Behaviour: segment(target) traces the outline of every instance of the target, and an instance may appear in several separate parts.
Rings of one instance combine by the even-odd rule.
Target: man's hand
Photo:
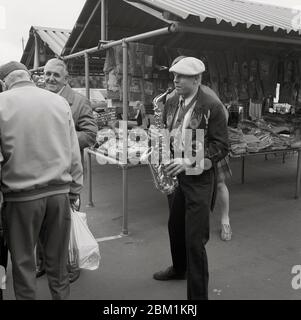
[[[79,211],[80,209],[81,200],[80,199],[80,195],[76,194],[70,194],[70,205],[71,209],[75,211]]]
[[[185,167],[184,160],[181,158],[177,158],[172,160],[171,161],[168,165],[165,166],[166,171],[169,176],[176,176],[182,172],[186,170],[186,165]]]

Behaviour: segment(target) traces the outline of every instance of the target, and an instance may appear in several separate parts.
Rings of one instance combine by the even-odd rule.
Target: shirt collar
[[[74,92],[69,85],[68,83],[67,85],[62,88],[60,92],[57,93],[68,101],[69,105],[72,105],[74,101],[75,94]]]
[[[67,85],[63,86],[59,92],[58,93],[60,96],[64,90],[66,86]]]
[[[186,98],[185,98],[182,96],[180,96],[180,101],[184,101],[185,102],[185,106],[189,106],[188,105],[198,93],[198,88],[195,93]]]
[[[32,81],[26,80],[22,80],[15,82],[9,89],[9,90],[21,87],[28,86],[35,86],[35,85]]]

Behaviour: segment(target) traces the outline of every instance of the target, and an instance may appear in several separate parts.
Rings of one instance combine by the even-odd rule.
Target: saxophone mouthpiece
[[[175,88],[169,87],[167,90],[168,94],[170,94],[173,90],[174,92]]]

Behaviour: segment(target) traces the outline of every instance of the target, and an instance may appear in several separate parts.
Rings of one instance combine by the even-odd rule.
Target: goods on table
[[[112,107],[113,108],[100,109],[96,109],[93,111],[93,115],[97,123],[99,129],[100,129],[106,126],[111,122],[117,121],[116,108]]]
[[[243,133],[241,129],[237,129],[229,127],[228,128],[228,133],[230,149],[231,153],[237,155],[245,153],[247,149],[247,144],[244,138],[244,137]]]
[[[240,122],[237,129],[232,128],[228,128],[230,151],[232,155],[238,155],[247,152],[253,153],[265,150],[284,150],[291,147],[301,147],[301,142],[299,138],[291,134],[292,129],[293,128],[282,121],[271,123],[261,119],[256,121],[244,120]]]
[[[107,128],[99,131],[97,135],[97,151],[106,156],[114,159],[119,161],[123,159],[124,149],[124,143],[123,139],[122,130],[119,131]],[[128,155],[128,160],[131,162],[136,162],[138,163],[142,155],[148,148],[148,142],[147,135],[136,133],[135,135],[135,130],[129,131],[127,143],[128,145],[127,151]]]

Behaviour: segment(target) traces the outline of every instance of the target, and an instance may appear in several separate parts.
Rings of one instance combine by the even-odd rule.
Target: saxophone
[[[151,147],[144,156],[143,158],[147,160],[149,167],[153,177],[154,183],[156,188],[163,193],[168,195],[173,193],[178,185],[178,181],[176,177],[172,177],[168,176],[165,170],[163,162],[154,163],[156,164],[151,163],[151,158],[150,156],[154,150]],[[174,89],[169,88],[166,92],[155,97],[152,102],[153,106],[154,116],[154,127],[159,130],[164,129],[164,125],[162,119],[162,111],[159,105],[159,103],[165,100],[167,95],[171,93]],[[161,141],[161,145],[159,142],[159,157],[161,153],[161,159],[164,159],[164,154],[169,146],[164,145],[163,142],[162,136],[159,136],[159,141]]]

